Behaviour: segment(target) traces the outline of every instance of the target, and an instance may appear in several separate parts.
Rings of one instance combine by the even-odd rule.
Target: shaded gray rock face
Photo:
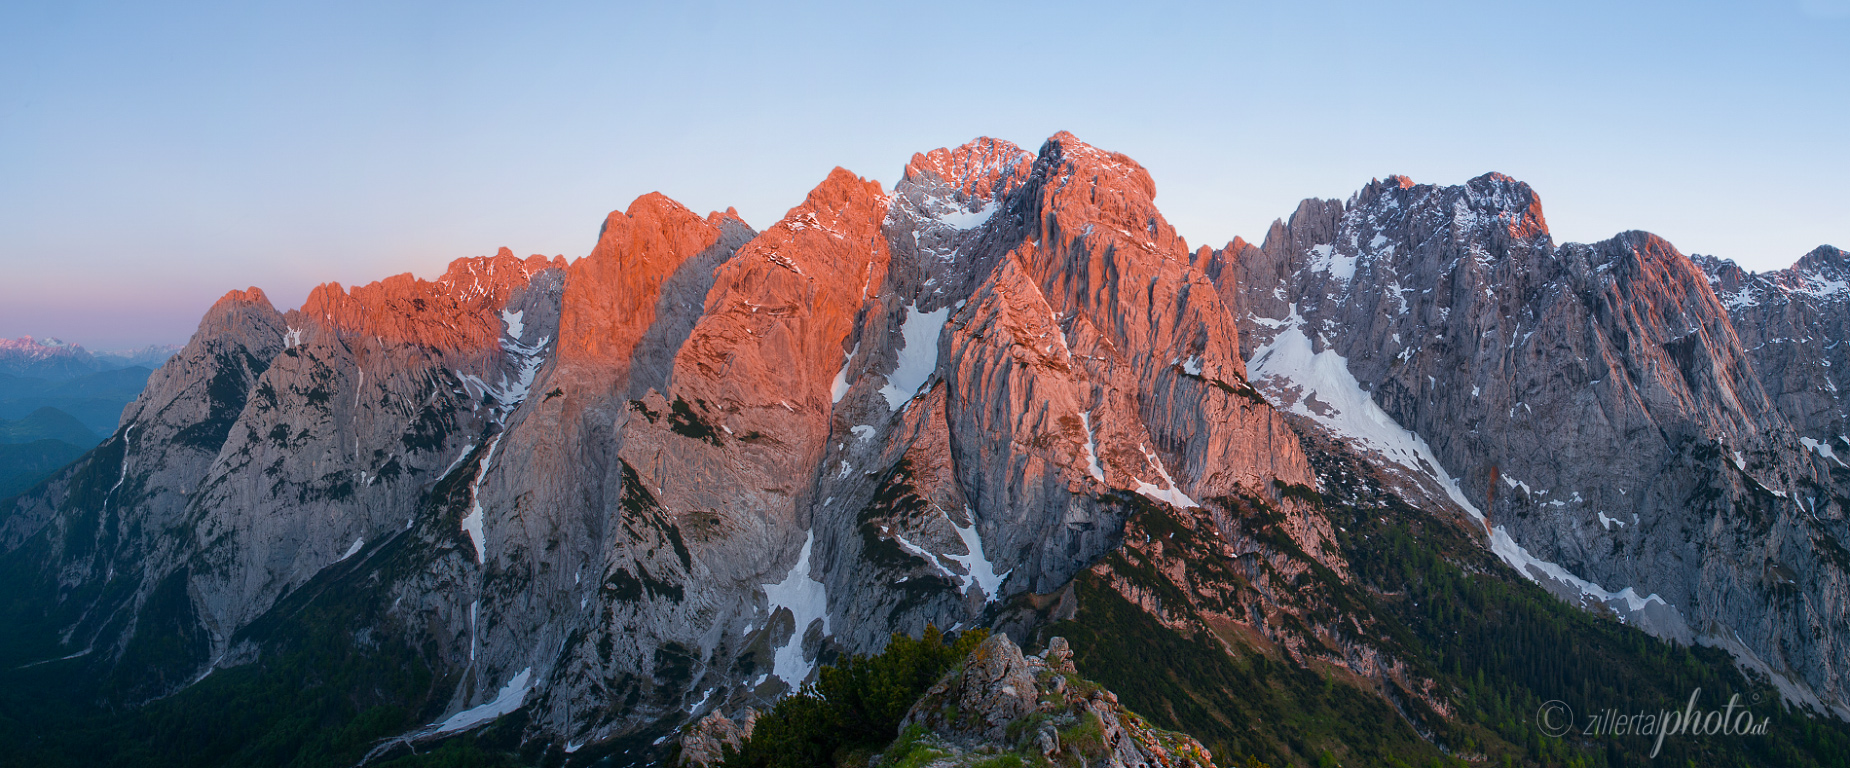
[[[130,697],[159,696],[190,677],[208,658],[213,644],[185,596],[191,581],[188,521],[203,480],[211,472],[255,389],[284,343],[284,319],[255,288],[228,294],[209,309],[191,343],[152,376],[142,395],[125,410],[121,425],[103,444],[55,477],[41,493],[18,497],[0,525],[0,552],[29,551],[42,579],[58,593],[47,613],[66,619],[59,637],[67,652],[115,659],[136,639],[176,633],[185,658],[168,668],[135,671]],[[142,629],[141,608],[161,595],[172,601],[180,595],[177,620]]]
[[[1457,487],[1453,502],[1484,511],[1498,554],[1573,603],[1610,610],[1660,636],[1728,645],[1745,664],[1786,677],[1789,696],[1841,708],[1846,701],[1845,567],[1843,505],[1823,456],[1804,447],[1782,404],[1816,413],[1828,410],[1800,372],[1769,387],[1751,350],[1772,336],[1812,336],[1806,330],[1756,329],[1745,339],[1704,271],[1661,239],[1633,231],[1593,245],[1553,245],[1536,195],[1524,184],[1492,173],[1456,187],[1419,186],[1399,176],[1371,184],[1346,203],[1307,200],[1288,223],[1275,224],[1262,247],[1242,244],[1208,256],[1241,313],[1243,350],[1261,388],[1325,425],[1345,423],[1327,411],[1345,385],[1425,443]],[[1733,279],[1750,292],[1766,285],[1720,273],[1717,285]],[[1804,574],[1795,584],[1775,577],[1776,567]],[[1353,382],[1334,381],[1330,371],[1345,370]]]
[[[63,591],[58,609],[77,617],[63,632],[64,644],[111,665],[139,644],[164,645],[176,633],[181,651],[161,657],[135,696],[158,696],[199,678],[222,661],[248,660],[251,647],[233,654],[233,637],[288,593],[330,566],[411,527],[432,485],[515,409],[556,325],[562,271],[537,258],[524,263],[505,252],[497,257],[459,261],[436,283],[401,277],[348,293],[333,284],[316,289],[302,310],[279,314],[259,290],[234,291],[216,304],[186,348],[154,374],[142,396],[126,409],[118,432],[39,497],[21,498],[6,522],[8,548],[28,547],[50,554],[41,562]]]
[[[1746,272],[1732,262],[1709,256],[1693,256],[1727,311],[1766,391],[1815,457],[1814,462],[1832,478],[1834,493],[1841,496],[1850,490],[1841,453],[1850,451],[1844,436],[1850,433],[1850,395],[1839,390],[1850,364],[1850,346],[1842,342],[1850,336],[1850,256],[1832,246],[1819,246],[1788,269],[1758,274]]]
[[[526,397],[551,340],[556,338],[563,270],[542,266],[508,284],[489,289],[473,316],[492,324],[495,343],[486,349],[388,341],[370,326],[311,317],[312,307],[287,314],[289,340],[271,364],[196,494],[188,520],[202,568],[193,587],[215,637],[228,637],[258,617],[280,596],[329,566],[414,525],[420,501],[461,455],[494,441]],[[437,293],[451,293],[455,286],[439,285]]]

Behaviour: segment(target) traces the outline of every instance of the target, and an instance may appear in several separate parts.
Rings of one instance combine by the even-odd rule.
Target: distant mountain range
[[[130,367],[157,368],[180,349],[182,345],[152,345],[136,349],[93,353],[79,345],[67,343],[54,338],[36,339],[30,335],[14,339],[0,339],[0,374],[57,381],[99,372]]]
[[[1377,179],[1346,200],[1307,200],[1257,242],[1190,248],[1155,207],[1156,183],[1136,161],[1059,133],[1034,152],[991,138],[916,155],[890,190],[838,168],[766,231],[651,194],[608,216],[593,252],[576,260],[500,254],[454,261],[441,277],[318,287],[299,310],[279,311],[258,288],[231,291],[207,311],[194,337],[107,426],[64,408],[104,440],[0,509],[0,759],[150,765],[652,764],[670,759],[689,722],[741,722],[901,634],[986,627],[1050,658],[1056,633],[1107,695],[1080,688],[1070,700],[1123,706],[1204,743],[1221,765],[1635,765],[1650,745],[1539,733],[1535,713],[1550,699],[1590,712],[1677,710],[1699,688],[1705,710],[1737,693],[1774,726],[1764,738],[1670,740],[1665,764],[1842,765],[1850,751],[1850,423],[1834,377],[1849,364],[1850,272],[1837,248],[1820,247],[1792,269],[1757,276],[1634,231],[1594,244],[1555,244],[1534,189],[1494,173],[1452,187]],[[15,362],[66,397],[129,385],[66,346],[29,341]],[[922,700],[946,734],[971,726],[940,689]],[[1043,758],[1091,732],[1054,732],[1022,717]],[[21,394],[27,435],[71,427]],[[997,720],[984,739],[1012,750],[1023,736]],[[771,764],[861,764],[847,753]]]
[[[123,408],[139,394],[151,373],[182,347],[175,345],[150,346],[130,351],[91,353],[80,346],[53,339],[27,337],[0,340],[0,499],[24,491],[82,454],[116,429]]]

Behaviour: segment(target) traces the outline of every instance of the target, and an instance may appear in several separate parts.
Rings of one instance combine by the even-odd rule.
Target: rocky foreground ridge
[[[343,644],[396,649],[431,676],[420,727],[379,745],[378,758],[518,715],[523,739],[575,754],[648,746],[690,719],[770,701],[802,685],[826,657],[877,651],[890,635],[940,627],[1032,627],[1070,615],[1074,578],[1093,572],[1160,620],[1181,626],[1180,603],[1215,602],[1215,626],[1336,667],[1446,717],[1443,693],[1360,617],[1340,622],[1293,584],[1310,577],[1346,584],[1353,570],[1322,500],[1335,497],[1329,456],[1361,456],[1399,498],[1474,532],[1476,544],[1564,599],[1676,642],[1721,645],[1799,704],[1848,716],[1845,506],[1850,480],[1831,364],[1849,309],[1835,298],[1842,252],[1821,248],[1789,272],[1755,276],[1635,232],[1593,245],[1554,245],[1532,190],[1494,173],[1453,188],[1378,180],[1348,201],[1307,201],[1260,243],[1191,249],[1154,208],[1155,183],[1135,161],[1059,133],[1034,153],[988,138],[915,156],[891,190],[838,168],[776,224],[757,232],[730,211],[700,216],[657,194],[610,214],[591,254],[572,261],[501,254],[457,261],[436,281],[402,275],[351,289],[325,284],[298,310],[279,312],[258,288],[226,294],[98,449],[0,511],[0,559],[33,596],[13,642],[25,663],[54,662],[110,679],[112,701],[138,705],[275,656],[293,617],[338,604]],[[1154,528],[1126,522],[1153,509],[1180,514],[1205,545],[1150,565]],[[1202,590],[1181,600],[1140,575],[1152,569]],[[1225,572],[1203,581],[1180,565],[1194,560]],[[1216,602],[1208,584],[1249,591]]]
[[[1121,705],[1116,694],[1080,677],[1066,639],[1053,636],[1041,655],[1026,655],[1005,634],[988,637],[960,664],[929,689],[909,708],[893,743],[868,761],[869,766],[912,765],[940,768],[1000,764],[1010,756],[1018,765],[1037,760],[1118,768],[1214,768],[1210,752],[1192,737],[1155,728]],[[751,737],[758,713],[748,708],[736,722],[717,711],[689,726],[680,738],[680,765],[718,768]]]

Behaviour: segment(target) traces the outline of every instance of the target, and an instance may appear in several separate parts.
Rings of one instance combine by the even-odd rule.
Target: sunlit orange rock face
[[[1011,189],[1016,185],[1003,183],[1010,178],[1024,178],[1032,166],[1034,158],[1012,143],[982,136],[958,148],[941,148],[913,155],[903,172],[904,181],[916,184],[942,184],[959,193],[976,199],[991,200],[1002,190]]]
[[[213,304],[215,310],[226,303],[257,304],[270,305],[266,294],[258,287],[253,286],[243,290],[230,290]]]
[[[888,255],[880,229],[888,202],[879,185],[837,168],[783,219],[740,248],[730,260],[718,268],[702,314],[674,359],[671,383],[660,393],[645,398],[638,408],[654,414],[677,410],[715,431],[708,440],[690,440],[664,419],[631,418],[622,453],[668,509],[680,512],[717,511],[750,542],[736,558],[712,566],[726,578],[744,580],[769,571],[801,532],[794,525],[810,500],[812,480],[830,429],[832,379],[843,363],[848,338],[865,296],[885,281]]]
[[[737,215],[715,213],[703,218],[658,192],[637,198],[626,211],[611,212],[593,252],[570,265],[561,310],[558,358],[562,364],[595,362],[613,367],[607,371],[619,380],[625,376],[634,347],[654,321],[662,284],[689,258],[713,246],[721,237],[720,219]]]
[[[562,257],[549,260],[537,254],[522,260],[503,247],[496,256],[453,260],[445,274],[433,282],[405,273],[344,291],[338,283],[326,283],[313,289],[301,309],[288,314],[292,323],[321,323],[347,336],[376,336],[386,343],[420,345],[442,351],[480,351],[496,349],[504,327],[499,313],[513,290],[526,285],[533,275],[547,268],[565,266]]]
[[[1193,497],[1232,494],[1238,486],[1258,487],[1276,478],[1295,483],[1312,483],[1309,467],[1289,430],[1266,405],[1247,393],[1237,325],[1211,280],[1191,258],[1187,245],[1154,207],[1155,186],[1146,170],[1125,155],[1100,150],[1062,132],[1044,146],[1024,198],[1025,241],[1008,252],[995,276],[996,299],[972,303],[971,320],[985,319],[995,300],[1017,319],[1002,326],[1012,341],[1010,355],[1045,357],[1045,365],[1031,370],[1058,371],[1076,386],[1072,417],[1087,413],[1093,448],[1107,486],[1134,490],[1142,483],[1165,487],[1160,468]],[[1069,418],[1061,431],[1082,448],[1087,438]]]
[[[813,411],[827,412],[829,384],[843,357],[843,342],[869,285],[879,285],[885,277],[886,251],[879,232],[887,201],[878,184],[838,168],[783,220],[746,245],[720,272],[708,297],[707,311],[677,363],[677,375],[684,377],[675,393],[736,406],[769,406],[788,401]]]

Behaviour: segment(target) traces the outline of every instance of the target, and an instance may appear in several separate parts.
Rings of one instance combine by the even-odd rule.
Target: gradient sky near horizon
[[[1850,247],[1850,0],[1739,3],[1671,2],[853,3],[777,7],[759,3],[174,2],[160,3],[12,0],[0,7],[0,337],[55,336],[100,349],[186,341],[208,304],[228,289],[260,285],[282,310],[297,306],[317,282],[363,283],[405,271],[432,278],[449,260],[497,250],[577,257],[589,252],[605,213],[658,190],[701,212],[733,206],[756,228],[771,225],[837,164],[890,186],[911,154],[989,134],[1032,149],[1060,129],[1139,160],[1157,180],[1159,207],[1190,243],[1220,246],[1237,234],[1254,240],[1305,197],[1345,198],[1373,178],[1397,173],[1444,185],[1496,170],[1532,184],[1558,241],[1594,241],[1631,228],[1658,232],[1687,253],[1713,253],[1758,271],[1783,267],[1821,243]]]

